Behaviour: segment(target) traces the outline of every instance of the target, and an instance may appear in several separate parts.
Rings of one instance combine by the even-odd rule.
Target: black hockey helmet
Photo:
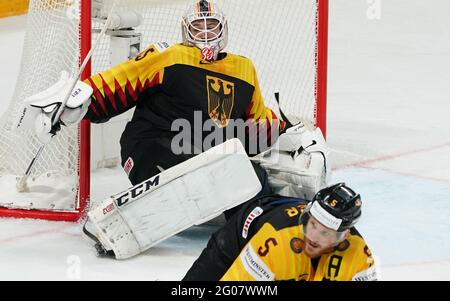
[[[342,232],[354,226],[361,216],[361,206],[362,204],[360,194],[357,194],[344,183],[339,183],[325,188],[319,191],[305,209],[300,217],[300,222],[305,225],[312,214],[321,224],[338,232]]]

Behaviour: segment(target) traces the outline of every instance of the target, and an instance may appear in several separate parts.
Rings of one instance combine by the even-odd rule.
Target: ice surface
[[[358,227],[376,256],[384,280],[450,280],[450,123],[449,119],[450,111],[450,1],[400,0],[378,1],[381,5],[380,19],[370,19],[367,14],[370,4],[364,0],[332,0],[330,4],[330,27],[328,129],[328,140],[333,150],[334,181],[344,181],[363,195],[363,217]],[[137,257],[123,261],[96,258],[88,241],[81,236],[79,224],[26,220],[0,219],[0,280],[179,280],[199,254],[216,227],[205,225],[192,228],[166,241]],[[0,19],[0,88],[2,92],[0,111],[4,109],[12,95],[19,64],[25,17]],[[125,176],[114,170],[105,169],[94,172],[92,198],[100,200],[129,186]]]

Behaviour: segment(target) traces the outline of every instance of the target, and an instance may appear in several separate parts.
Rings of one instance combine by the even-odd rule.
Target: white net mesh
[[[317,0],[215,0],[227,17],[229,26],[229,34],[228,45],[225,51],[245,56],[252,59],[256,67],[262,92],[268,105],[276,108],[274,93],[280,92],[282,109],[292,115],[313,120],[315,99],[316,45]],[[135,30],[142,34],[142,44],[144,48],[148,45],[157,42],[164,41],[172,44],[181,42],[181,17],[189,5],[195,2],[190,0],[173,0],[169,1],[157,0],[129,0],[116,3],[116,10],[131,9],[143,14],[143,24]],[[109,36],[105,36],[93,62],[93,72],[98,72],[109,67],[107,58],[100,49],[107,50]],[[105,18],[114,0],[103,0],[104,8],[101,13]],[[126,8],[122,7],[122,2],[126,2]],[[149,10],[149,3],[153,4]]]
[[[60,135],[54,138],[45,148],[40,158],[34,166],[30,180],[31,189],[29,193],[15,193],[15,177],[23,175],[30,162],[40,147],[40,143],[34,134],[30,132],[14,132],[11,127],[21,102],[27,97],[47,88],[57,81],[62,70],[67,70],[72,74],[76,74],[79,58],[79,40],[78,36],[79,20],[79,3],[75,1],[30,1],[28,20],[20,72],[13,99],[7,111],[0,119],[0,188],[2,192],[1,205],[6,204],[10,207],[23,208],[52,208],[66,210],[73,210],[75,206],[76,194],[78,146],[78,127],[63,128]],[[64,179],[65,184],[63,190],[50,185],[57,179]],[[49,195],[60,194],[62,198],[56,197],[48,201]]]
[[[31,0],[21,69],[15,93],[9,108],[0,120],[0,189],[3,193],[0,199],[0,206],[26,208],[74,210],[77,197],[78,131],[76,126],[63,129],[47,146],[32,171],[29,193],[15,193],[15,178],[23,174],[41,144],[32,132],[16,133],[11,130],[11,124],[23,99],[48,87],[57,81],[62,69],[76,75],[79,63],[79,44],[80,0]],[[275,91],[280,93],[282,109],[289,115],[300,117],[314,122],[316,65],[316,38],[317,0],[215,0],[229,20],[229,42],[225,51],[251,58],[256,66],[262,92],[267,104],[278,111],[274,96]],[[141,51],[151,43],[163,41],[173,44],[181,41],[181,16],[194,1],[190,0],[116,0],[116,11],[134,10],[143,16],[143,22],[135,31],[142,34]],[[95,73],[109,68],[109,36],[104,36],[97,47],[92,59],[92,72]],[[93,0],[93,10],[96,16],[93,20],[94,40],[111,8],[113,0]],[[65,185],[54,186],[64,180]]]

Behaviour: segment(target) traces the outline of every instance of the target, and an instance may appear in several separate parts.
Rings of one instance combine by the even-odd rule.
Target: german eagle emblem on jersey
[[[206,75],[207,82],[208,102],[208,113],[210,117],[216,124],[219,128],[223,128],[227,126],[229,121],[234,104],[234,83],[215,77]]]

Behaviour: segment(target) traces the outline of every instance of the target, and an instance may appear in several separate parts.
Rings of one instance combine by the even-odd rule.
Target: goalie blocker
[[[93,235],[88,232],[85,225],[85,233],[98,241],[96,247],[99,254],[114,254],[116,259],[125,259],[141,253],[158,243],[190,227],[207,221],[219,215],[224,211],[237,206],[255,196],[261,189],[261,184],[241,143],[238,139],[231,139],[195,157],[164,171],[157,175],[125,191],[106,199],[95,208],[88,212],[88,219],[95,229]]]

